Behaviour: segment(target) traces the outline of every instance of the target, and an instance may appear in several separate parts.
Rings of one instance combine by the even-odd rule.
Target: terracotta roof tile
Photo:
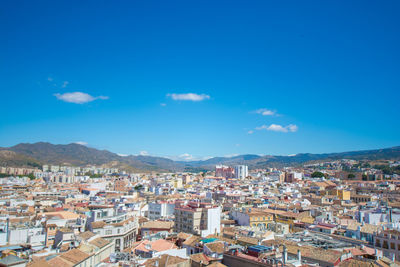
[[[89,244],[93,245],[99,248],[102,248],[109,244],[110,242],[100,237],[98,238],[97,238],[89,242]]]
[[[88,254],[78,249],[73,249],[69,251],[64,253],[59,256],[60,257],[66,260],[75,264],[77,264],[81,262],[90,257]]]

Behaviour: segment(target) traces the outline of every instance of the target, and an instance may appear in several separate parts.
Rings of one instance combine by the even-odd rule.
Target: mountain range
[[[244,164],[248,165],[250,169],[271,167],[294,166],[310,162],[326,160],[348,159],[363,160],[400,160],[400,146],[382,149],[320,154],[303,153],[290,156],[274,156],[270,155],[262,156],[249,154],[230,157],[216,157],[205,160],[195,161],[176,161],[166,158],[161,157],[136,155],[122,156],[106,150],[101,150],[74,143],[68,144],[53,144],[46,142],[39,142],[37,143],[23,143],[10,147],[0,148],[0,166],[21,167],[39,167],[44,164],[57,165],[64,165],[79,166],[94,165],[106,167],[116,167],[130,171],[187,171],[194,172],[206,170],[211,170],[218,164],[231,165]]]

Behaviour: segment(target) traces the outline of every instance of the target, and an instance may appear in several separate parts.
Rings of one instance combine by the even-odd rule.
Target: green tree
[[[355,176],[353,173],[349,173],[348,175],[348,179],[352,179],[356,177]]]
[[[35,178],[34,174],[32,173],[31,173],[26,176],[30,178],[30,180],[34,180]]]
[[[140,185],[137,185],[133,188],[137,191],[140,191],[138,190],[142,189],[143,185],[139,184]]]
[[[317,171],[313,172],[311,175],[311,177],[316,178],[320,178],[325,177],[325,174],[321,172]]]

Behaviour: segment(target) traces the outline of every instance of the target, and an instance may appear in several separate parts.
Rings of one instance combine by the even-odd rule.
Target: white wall
[[[220,207],[215,207],[217,208],[208,209],[207,212],[208,212],[207,221],[208,229],[201,232],[202,237],[204,237],[211,234],[220,233],[221,223],[221,211]]]
[[[243,213],[239,211],[232,211],[231,215],[233,220],[236,220],[239,225],[242,226],[248,226],[250,225],[250,221],[249,216],[245,213]]]
[[[10,237],[9,241],[10,245],[20,244],[23,243],[27,243],[28,235],[28,229],[17,229],[13,230],[10,230]]]
[[[7,233],[0,233],[0,246],[5,246],[7,243]]]
[[[184,248],[180,249],[173,249],[167,250],[157,253],[152,257],[159,257],[157,256],[164,255],[177,256],[183,258],[188,258],[187,254],[187,250]]]

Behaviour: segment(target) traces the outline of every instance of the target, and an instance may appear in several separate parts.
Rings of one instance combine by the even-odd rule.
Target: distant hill
[[[26,166],[33,167],[45,164],[81,166],[90,165],[99,165],[117,167],[133,171],[193,171],[212,170],[216,165],[221,164],[227,165],[246,164],[252,169],[257,168],[292,166],[300,165],[309,162],[327,160],[345,159],[366,160],[400,160],[400,146],[384,149],[321,154],[312,154],[308,153],[298,154],[291,156],[262,156],[249,154],[232,157],[216,157],[206,160],[185,162],[181,161],[175,161],[161,157],[133,155],[125,156],[121,156],[115,153],[105,150],[100,150],[77,144],[57,145],[45,142],[39,142],[37,143],[23,143],[7,148],[0,148],[0,166]]]
[[[11,151],[15,153],[14,158],[16,159],[20,157],[26,161],[25,165],[23,160],[15,161],[18,166],[30,166],[34,162],[42,164],[65,165],[77,166],[92,165],[111,165],[114,167],[124,167],[125,169],[130,166],[133,169],[145,171],[163,171],[170,170],[175,171],[181,169],[182,165],[166,158],[146,156],[136,156],[132,155],[126,156],[121,156],[106,150],[101,150],[74,143],[63,145],[56,145],[45,142],[40,142],[36,143],[23,143],[7,148],[0,148],[0,151]],[[11,161],[7,160],[7,166],[10,165]],[[0,155],[0,163],[4,157]]]
[[[3,166],[8,167],[8,166],[12,167],[16,166],[16,167],[20,166],[33,167],[40,167],[41,165],[40,161],[22,154],[19,154],[13,151],[5,150],[0,150],[0,166]]]
[[[42,142],[32,144],[28,143],[22,143],[6,149],[14,152],[33,158],[41,162],[48,164],[82,165],[91,164],[99,165],[110,162],[110,161],[119,160],[119,156],[106,150],[99,150],[74,143],[65,145],[54,145],[50,143]]]

